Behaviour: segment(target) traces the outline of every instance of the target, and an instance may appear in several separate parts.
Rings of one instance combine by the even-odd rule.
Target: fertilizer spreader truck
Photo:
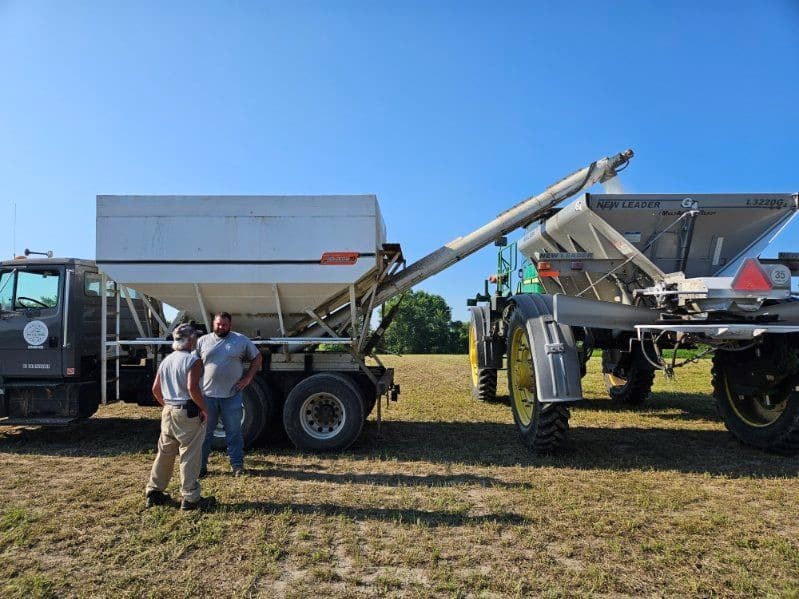
[[[375,196],[97,196],[97,266],[100,272],[100,351],[91,380],[80,392],[99,394],[105,402],[113,383],[123,378],[125,357],[152,373],[165,349],[169,330],[179,322],[193,321],[210,331],[210,316],[217,311],[232,312],[234,328],[252,338],[264,355],[264,368],[245,394],[244,436],[248,444],[280,427],[299,449],[338,450],[348,447],[359,436],[364,420],[383,395],[395,399],[400,388],[374,352],[397,310],[387,311],[376,330],[370,327],[373,311],[385,302],[518,228],[529,226],[550,215],[560,202],[614,176],[633,157],[630,150],[592,163],[506,211],[476,231],[448,243],[407,267],[399,245],[386,242],[385,228]],[[515,309],[487,311],[481,330],[474,335],[474,372],[500,368],[508,331],[530,330],[509,345],[517,351],[508,364],[517,403],[532,416],[519,427],[534,450],[555,447],[548,439],[553,426],[559,441],[568,421],[563,402],[579,399],[579,375],[589,343],[576,344],[589,325],[554,323],[551,297],[521,294],[508,302]],[[15,417],[45,417],[45,402],[38,403],[35,415],[15,390],[22,379],[49,387],[59,382],[36,369],[23,373],[3,373],[4,406],[16,405]],[[662,320],[643,306],[654,300],[623,299],[621,295],[601,304],[622,314],[620,326],[606,329],[613,340],[617,328],[627,331],[631,313],[650,317],[644,322],[656,327]],[[21,336],[45,312],[23,307],[10,308],[20,316],[0,320],[0,329]],[[136,313],[132,292],[147,306],[147,315],[158,323],[154,331],[146,318],[133,319],[137,333],[127,334],[120,317],[108,313],[110,306],[120,315],[126,305]],[[26,337],[27,345],[4,350],[3,365],[15,351],[38,356],[52,340]],[[57,305],[47,307],[73,322],[68,301],[73,291],[62,291]],[[161,303],[173,306],[179,313],[169,324],[159,309]],[[115,302],[105,298],[110,280],[120,291]],[[69,416],[87,416],[87,410],[71,410]],[[69,278],[73,269],[66,265],[61,281]],[[73,343],[64,334],[64,352]],[[116,388],[116,398],[132,399]],[[14,266],[3,264],[4,272],[12,272]],[[783,293],[779,304],[791,304]],[[320,351],[337,347],[344,351]]]
[[[791,291],[791,276],[799,274],[799,254],[785,252],[776,259],[758,259],[758,255],[798,212],[798,194],[710,194],[584,195],[560,210],[555,210],[529,226],[518,244],[519,251],[534,264],[546,294],[484,294],[471,301],[470,354],[473,390],[478,399],[493,400],[496,392],[496,373],[506,357],[511,408],[523,441],[535,451],[548,451],[565,442],[569,416],[568,403],[582,398],[581,379],[593,350],[602,350],[602,372],[611,398],[622,404],[637,405],[647,398],[657,369],[669,375],[686,360],[677,361],[677,349],[694,348],[713,357],[712,386],[719,414],[730,432],[745,444],[788,455],[799,452],[799,300]]]

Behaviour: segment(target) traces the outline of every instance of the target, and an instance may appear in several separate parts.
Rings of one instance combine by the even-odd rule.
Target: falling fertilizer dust
[[[621,194],[625,193],[624,187],[620,180],[618,176],[614,176],[603,183],[602,184],[605,193],[612,194]]]

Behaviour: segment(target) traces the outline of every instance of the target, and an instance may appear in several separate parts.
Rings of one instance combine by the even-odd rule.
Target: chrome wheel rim
[[[332,394],[325,392],[320,392],[311,395],[303,402],[300,415],[302,428],[306,434],[315,439],[324,440],[337,436],[345,426],[347,417],[345,406],[339,398]]]

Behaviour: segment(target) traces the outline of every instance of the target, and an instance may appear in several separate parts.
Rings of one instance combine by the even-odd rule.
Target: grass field
[[[285,446],[253,450],[248,456],[249,477],[231,478],[222,454],[214,454],[204,489],[222,503],[212,514],[182,513],[170,507],[143,509],[143,492],[158,433],[157,410],[125,405],[107,406],[88,422],[62,429],[0,429],[0,596],[57,596],[415,596],[799,596],[799,459],[774,456],[739,446],[717,420],[709,390],[708,360],[682,370],[675,382],[658,377],[653,398],[639,411],[615,408],[606,401],[596,362],[583,383],[588,401],[572,408],[570,443],[558,456],[536,457],[521,446],[507,405],[480,405],[470,398],[466,356],[408,356],[388,358],[404,391],[399,403],[388,406],[380,432],[372,416],[358,444],[341,456],[302,455]]]

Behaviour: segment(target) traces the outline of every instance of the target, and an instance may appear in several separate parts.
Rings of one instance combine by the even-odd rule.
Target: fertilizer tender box
[[[348,312],[346,338],[342,327],[322,340],[352,351],[308,351],[309,344],[321,339],[291,337],[298,331],[327,317],[329,310],[341,307],[330,299],[358,299],[371,290],[391,262],[391,252],[386,250],[385,226],[375,195],[353,196],[97,196],[97,264],[108,277],[142,295],[156,298],[180,311],[174,322],[192,320],[209,331],[212,314],[223,311],[233,315],[232,328],[254,340],[266,357],[262,371],[245,393],[244,437],[249,444],[283,424],[296,446],[308,449],[339,449],[349,446],[360,433],[364,421],[382,394],[396,394],[392,371],[378,363],[367,365],[359,348],[366,344],[364,323],[370,314]]]

